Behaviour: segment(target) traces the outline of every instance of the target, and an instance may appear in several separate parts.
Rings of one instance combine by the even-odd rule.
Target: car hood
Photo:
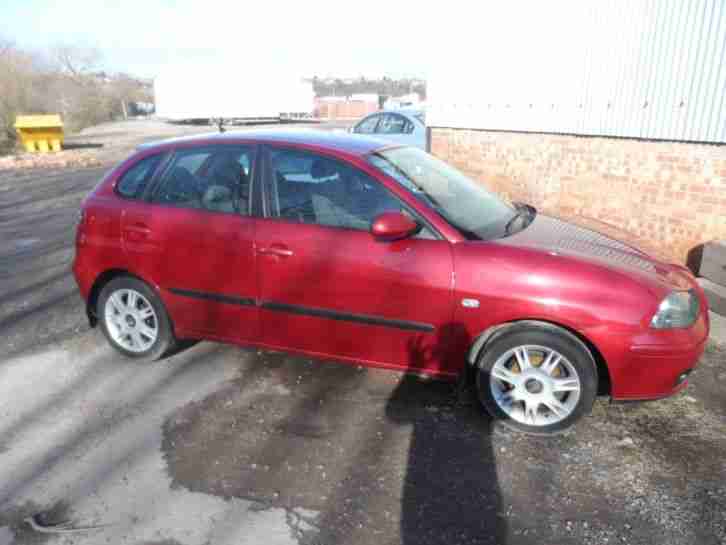
[[[688,289],[692,286],[687,274],[682,268],[663,262],[635,247],[590,229],[549,216],[537,214],[534,220],[524,229],[508,237],[497,240],[501,244],[542,250],[552,254],[572,257],[594,263],[612,270],[624,273],[629,276],[651,281],[672,289]]]

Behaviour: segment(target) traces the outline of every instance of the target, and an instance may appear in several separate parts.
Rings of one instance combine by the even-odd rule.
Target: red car
[[[518,429],[538,433],[562,431],[588,412],[598,391],[620,400],[661,398],[683,389],[707,342],[709,325],[704,294],[685,267],[660,262],[617,240],[544,215],[524,204],[510,204],[423,151],[354,135],[294,130],[232,133],[178,139],[146,145],[112,171],[85,200],[78,228],[74,272],[92,324],[99,323],[112,346],[129,357],[161,358],[179,338],[207,339],[283,350],[342,361],[454,379],[474,376],[480,400],[493,416]]]

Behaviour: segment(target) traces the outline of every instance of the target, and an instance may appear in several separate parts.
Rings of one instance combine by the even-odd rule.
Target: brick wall
[[[378,110],[378,103],[358,100],[334,101],[327,101],[323,99],[317,99],[313,112],[314,116],[322,119],[339,120],[356,120]]]
[[[491,132],[474,130],[433,128],[431,138],[431,152],[509,199],[530,203],[543,212],[578,222],[637,244],[662,257],[685,264],[690,252],[706,241],[726,238],[726,146],[538,134]]]

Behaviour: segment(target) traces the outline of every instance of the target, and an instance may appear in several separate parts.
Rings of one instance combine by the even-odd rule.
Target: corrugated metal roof
[[[476,36],[442,44],[442,52],[432,62],[428,85],[428,121],[431,126],[581,134],[726,143],[726,0],[618,0],[610,2],[552,2],[518,4],[510,10],[494,4],[483,7]]]

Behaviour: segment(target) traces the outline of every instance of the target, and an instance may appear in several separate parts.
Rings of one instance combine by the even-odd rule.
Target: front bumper
[[[688,383],[687,376],[698,364],[708,341],[709,327],[707,311],[704,311],[694,325],[686,329],[662,330],[649,330],[633,338],[625,349],[619,365],[615,369],[611,368],[612,396],[614,400],[643,400],[656,399],[670,396],[685,388]]]

